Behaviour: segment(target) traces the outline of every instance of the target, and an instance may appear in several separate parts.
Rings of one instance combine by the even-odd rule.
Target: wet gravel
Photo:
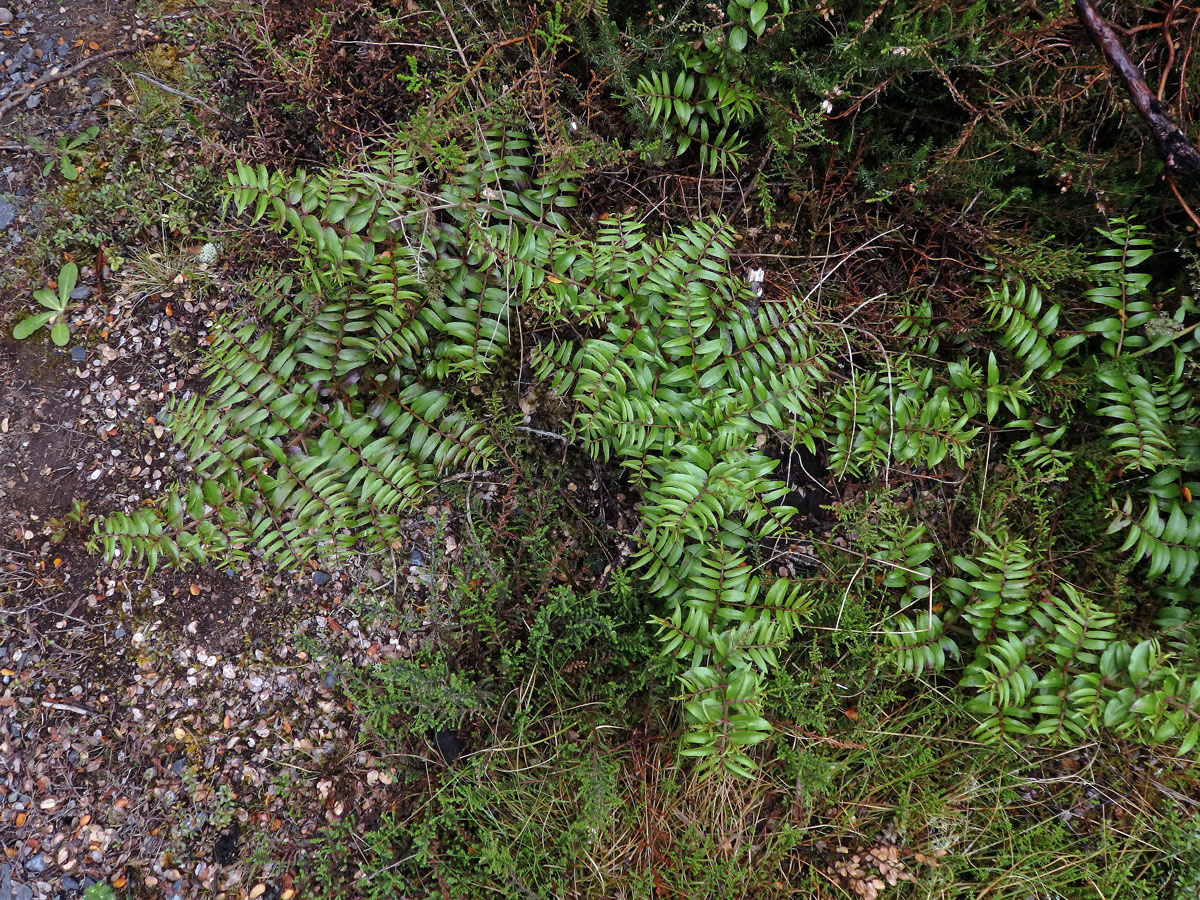
[[[8,857],[0,876],[0,900],[67,900],[93,880],[166,900],[213,896],[241,900],[292,900],[307,851],[325,826],[387,802],[395,770],[363,747],[358,715],[344,693],[342,673],[413,655],[433,624],[411,606],[425,590],[428,574],[409,571],[410,547],[393,562],[281,575],[250,563],[229,574],[202,568],[153,576],[103,566],[82,550],[85,535],[54,537],[70,497],[86,494],[101,511],[136,508],[188,470],[161,419],[168,399],[202,388],[196,353],[215,317],[237,305],[220,274],[193,263],[161,284],[121,283],[100,302],[87,302],[72,322],[74,347],[21,343],[21,356],[0,365],[0,382],[15,386],[0,404],[0,535],[10,561],[0,563],[0,830]],[[351,587],[376,585],[379,609],[363,614]],[[414,541],[432,541],[435,510],[411,523]],[[432,765],[449,762],[445,737],[428,747]],[[48,442],[44,466],[31,463],[31,450]],[[84,265],[80,285],[94,286],[97,273]],[[362,781],[375,787],[369,798],[360,796]]]
[[[204,388],[198,356],[216,317],[240,307],[227,258],[209,264],[163,242],[154,251],[153,266],[109,268],[104,256],[80,258],[67,347],[53,347],[43,331],[19,342],[0,332],[0,900],[74,900],[95,881],[111,884],[117,896],[177,900],[292,900],[302,886],[307,857],[325,827],[354,814],[361,823],[394,803],[402,786],[394,761],[380,758],[360,733],[361,717],[346,693],[358,670],[415,654],[441,625],[422,603],[436,574],[424,563],[447,510],[435,509],[411,520],[412,546],[398,546],[393,558],[283,575],[252,562],[230,572],[208,567],[146,575],[106,564],[89,548],[90,516],[139,508],[189,472],[185,457],[172,443],[165,412],[170,400]],[[56,173],[42,172],[55,144],[105,120],[121,103],[111,87],[111,64],[102,61],[23,97],[20,92],[45,75],[145,41],[152,26],[137,15],[135,0],[91,0],[18,4],[0,2],[0,111],[0,147],[0,260],[26,252]],[[0,288],[0,317],[28,314],[28,283],[15,292]],[[463,751],[430,734],[424,765],[443,766]],[[447,535],[443,563],[462,552]],[[140,248],[116,248],[132,260]]]
[[[132,35],[140,34],[146,23],[134,11],[134,3],[123,0],[110,0],[106,3],[76,2],[48,3],[0,8],[0,103],[22,87],[58,70],[64,70],[88,58],[92,53],[118,46]],[[74,90],[73,111],[80,116],[104,101],[103,78],[86,71],[71,79],[46,85],[45,90],[29,95],[24,101],[25,109],[35,109],[50,94]]]
[[[13,4],[0,9],[0,253],[17,251],[38,217],[43,191],[43,151],[50,152],[60,137],[76,136],[89,126],[101,124],[115,93],[110,80],[111,63],[105,53],[127,49],[153,37],[153,25],[136,11],[136,0],[72,0],[68,2]],[[44,78],[46,83],[30,93],[28,88]],[[78,68],[73,74],[59,79],[57,75]]]

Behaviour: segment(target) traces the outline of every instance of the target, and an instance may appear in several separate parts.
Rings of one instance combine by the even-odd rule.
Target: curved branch
[[[1168,117],[1164,106],[1150,89],[1138,67],[1131,61],[1113,29],[1096,11],[1089,0],[1075,0],[1075,6],[1081,22],[1105,56],[1110,66],[1125,84],[1140,115],[1150,128],[1160,155],[1169,174],[1200,178],[1200,153],[1176,124]]]

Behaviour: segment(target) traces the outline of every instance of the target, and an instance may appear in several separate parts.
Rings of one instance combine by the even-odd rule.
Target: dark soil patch
[[[15,14],[14,22],[0,28],[0,108],[11,107],[0,118],[0,251],[15,259],[34,236],[47,210],[47,178],[59,178],[60,138],[71,140],[93,125],[103,126],[115,92],[110,80],[114,58],[104,56],[110,51],[125,51],[151,39],[149,24],[136,10],[136,0],[86,0],[62,4],[56,2],[8,5]],[[0,318],[24,307],[24,293],[36,279],[28,270],[14,266],[0,270],[0,286],[13,289],[12,295],[0,291]],[[25,89],[42,79],[51,79],[32,93]],[[61,78],[53,77],[55,68],[62,74],[78,68],[75,74]],[[48,162],[52,169],[47,177],[41,173]]]
[[[365,4],[355,0],[329,0],[317,5],[271,0],[250,13],[230,14],[225,39],[204,52],[218,79],[219,92],[237,100],[237,111],[248,113],[240,122],[227,121],[223,138],[240,146],[248,158],[269,160],[275,164],[285,160],[328,161],[356,151],[387,134],[407,112],[429,99],[429,84],[453,57],[443,22],[435,13],[396,4]]]
[[[78,415],[78,403],[70,403],[65,396],[70,384],[68,353],[36,340],[19,342],[0,335],[0,389],[5,397],[0,416],[0,523],[9,527],[40,521],[69,511],[72,498],[88,499],[83,492],[87,477],[75,464],[83,454],[87,436],[71,428]]]

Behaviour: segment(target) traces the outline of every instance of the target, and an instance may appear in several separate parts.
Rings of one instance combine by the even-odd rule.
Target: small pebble
[[[70,355],[72,361],[77,363],[84,362],[87,357],[87,349],[81,346],[76,346],[71,348]]]
[[[331,581],[332,577],[330,574],[322,571],[317,571],[312,574],[312,582],[318,586],[323,586],[327,584]]]
[[[31,857],[24,862],[24,867],[26,871],[33,874],[37,874],[42,872],[48,867],[49,863],[45,856],[40,853]]]
[[[4,7],[0,7],[0,24],[8,24],[12,22],[14,18],[13,13],[8,9]]]
[[[92,288],[87,285],[77,285],[70,293],[70,298],[74,300],[86,300],[92,295]]]
[[[25,104],[26,108],[32,110],[39,106],[42,98],[40,94],[33,94],[26,99]]]

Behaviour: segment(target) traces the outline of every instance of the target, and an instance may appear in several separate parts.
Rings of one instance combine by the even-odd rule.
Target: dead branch
[[[51,709],[87,716],[97,716],[102,714],[92,710],[80,706],[58,702],[43,700],[41,706]]]
[[[61,71],[56,66],[36,81],[20,89],[14,91],[4,102],[0,102],[0,118],[36,91],[52,83],[71,77],[90,66],[113,57],[132,54],[160,40],[157,36],[130,47],[119,48],[92,55],[70,68]]]
[[[165,92],[185,99],[218,116],[228,121],[229,117],[219,110],[200,99],[164,83],[146,73],[140,71],[135,73],[136,77]]]
[[[1131,61],[1113,29],[1096,11],[1089,0],[1075,0],[1075,5],[1081,22],[1128,90],[1139,114],[1150,128],[1159,154],[1170,174],[1200,178],[1200,153],[1181,130],[1168,117],[1164,106],[1150,89],[1138,67]]]

